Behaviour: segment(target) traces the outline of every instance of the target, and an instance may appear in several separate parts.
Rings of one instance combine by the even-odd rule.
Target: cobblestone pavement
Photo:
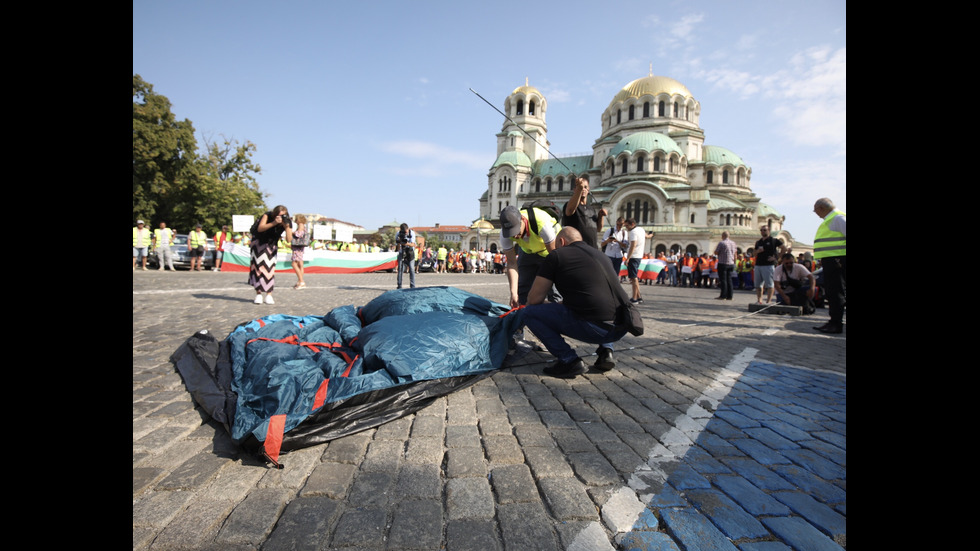
[[[339,305],[362,305],[395,286],[396,273],[307,275],[307,289],[293,291],[294,275],[277,274],[276,305],[255,305],[244,273],[135,271],[133,275],[133,549],[543,550],[819,550],[846,547],[846,335],[822,335],[811,328],[827,321],[826,309],[806,318],[747,311],[754,294],[738,290],[733,301],[716,301],[717,290],[642,286],[646,334],[617,342],[617,369],[561,380],[540,373],[551,357],[538,351],[472,386],[441,398],[417,413],[350,436],[283,455],[281,471],[240,453],[225,430],[197,409],[168,357],[194,332],[206,328],[222,340],[236,325],[267,314],[320,315]],[[419,274],[418,285],[451,285],[503,303],[507,296],[506,277],[482,274]],[[579,343],[577,350],[591,365],[595,347]]]

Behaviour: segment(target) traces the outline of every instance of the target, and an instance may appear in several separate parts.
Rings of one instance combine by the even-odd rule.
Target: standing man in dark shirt
[[[609,213],[604,208],[596,209],[586,203],[590,192],[588,179],[579,176],[576,180],[571,199],[564,206],[561,223],[563,227],[572,227],[578,229],[582,239],[585,243],[594,248],[598,248],[598,232],[602,229],[605,216]]]
[[[757,298],[757,304],[762,304],[763,289],[765,289],[767,304],[771,302],[774,292],[774,270],[778,260],[787,250],[782,240],[771,236],[768,225],[764,225],[760,227],[761,238],[755,243],[755,257],[754,282]]]
[[[598,358],[594,365],[599,371],[608,371],[616,365],[612,357],[612,343],[624,337],[626,330],[613,328],[618,305],[626,301],[626,293],[620,285],[610,285],[616,277],[608,260],[597,248],[587,245],[577,229],[565,226],[556,236],[556,248],[546,257],[540,266],[528,296],[528,305],[523,311],[525,325],[538,337],[551,354],[557,358],[556,364],[543,370],[546,374],[563,378],[573,378],[588,371],[583,361],[565,341],[563,335],[585,342],[600,345],[597,351]],[[545,299],[553,284],[564,298],[562,303],[545,303]]]

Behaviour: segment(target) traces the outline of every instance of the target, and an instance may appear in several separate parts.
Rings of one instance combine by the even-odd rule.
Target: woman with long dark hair
[[[284,233],[287,241],[292,241],[292,230],[287,208],[279,205],[261,216],[250,246],[250,267],[249,282],[256,291],[255,304],[274,304],[272,293],[274,289],[275,279],[276,260],[278,249],[278,242]]]

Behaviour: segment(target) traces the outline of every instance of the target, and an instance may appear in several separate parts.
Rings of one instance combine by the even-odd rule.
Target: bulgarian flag
[[[637,277],[639,279],[644,279],[655,280],[660,271],[666,269],[666,264],[663,260],[649,258],[645,258],[640,260]],[[620,277],[627,277],[628,273],[627,264],[624,260],[621,264],[620,272],[619,273]]]
[[[331,273],[358,273],[391,270],[397,268],[397,252],[363,253],[323,250],[315,250],[308,247],[303,256],[304,274]],[[250,249],[236,243],[230,250],[225,250],[222,259],[221,271],[236,272],[248,272],[250,265]],[[280,250],[277,255],[276,272],[292,272],[291,255]]]
[[[663,260],[648,258],[646,258],[641,260],[638,272],[638,279],[655,280],[660,272],[666,268],[666,264]]]

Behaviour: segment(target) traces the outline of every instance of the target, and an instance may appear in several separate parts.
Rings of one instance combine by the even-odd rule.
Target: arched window
[[[660,158],[655,156],[653,159],[653,171],[656,172],[660,172],[661,170],[661,162]]]
[[[560,192],[563,191],[563,187],[564,181],[563,177],[559,177],[557,182],[558,188],[556,189]]]
[[[628,120],[634,120],[634,106],[630,104],[628,112]]]
[[[670,173],[676,173],[675,166],[675,160],[672,156],[669,161],[669,169]]]
[[[678,105],[679,104],[675,103],[673,105],[673,115],[675,118],[678,117]]]
[[[693,224],[695,223],[695,215],[693,212],[690,216],[690,223]]]
[[[639,156],[637,160],[637,171],[640,172],[644,172],[646,171],[645,166],[646,162],[646,158],[643,156]]]
[[[714,171],[710,170],[708,171],[707,172],[707,183],[709,184],[713,183],[713,172]]]
[[[665,103],[661,100],[658,105],[658,116],[662,117],[665,116]]]
[[[519,115],[523,115],[524,100],[518,100],[517,105],[517,109],[516,114]]]
[[[732,222],[732,219],[731,214],[727,214],[729,215],[726,215],[726,225],[730,226]]]
[[[643,113],[643,117],[646,118],[650,116],[650,106],[649,102],[645,102],[644,104]]]
[[[723,171],[723,184],[728,184],[729,182],[729,172],[727,169]]]
[[[628,159],[624,157],[622,160],[622,173],[625,174],[627,173],[628,163]]]
[[[620,124],[621,122],[621,110],[617,110],[617,124]]]
[[[528,105],[528,114],[532,116],[535,115],[535,101],[531,100]]]
[[[608,167],[609,175],[612,176],[614,175],[615,166],[613,162],[610,160],[607,165]]]
[[[540,179],[536,179],[535,182],[535,191],[536,193],[540,193],[541,189],[541,184]]]
[[[552,181],[549,177],[546,181],[546,190],[547,192],[551,192],[552,190]]]

